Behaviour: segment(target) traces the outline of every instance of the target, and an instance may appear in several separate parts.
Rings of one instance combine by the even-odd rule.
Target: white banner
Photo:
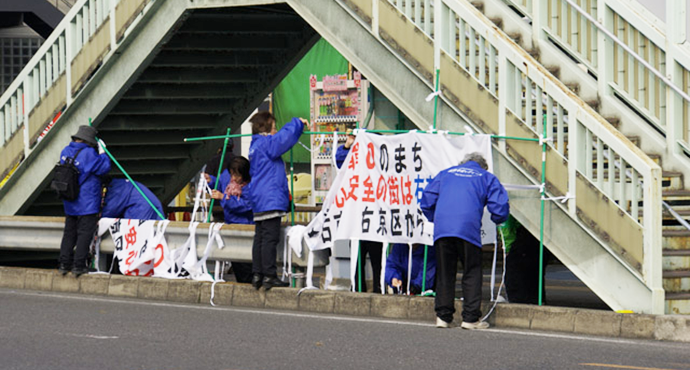
[[[154,221],[127,219],[110,219],[102,218],[101,223],[109,225],[109,229],[115,245],[115,256],[118,260],[120,272],[124,275],[174,277],[174,262],[164,236],[165,229],[170,221]]]
[[[335,240],[352,239],[378,241],[392,243],[420,243],[433,246],[433,224],[427,221],[419,206],[425,186],[442,170],[457,165],[468,153],[477,152],[483,155],[492,171],[491,141],[489,135],[470,135],[460,136],[437,134],[425,134],[413,132],[391,136],[382,136],[364,132],[358,135],[326,198],[321,212],[310,222],[304,235],[308,246],[312,251],[332,247]],[[483,242],[491,243],[495,242],[495,225],[489,221],[482,230]]]

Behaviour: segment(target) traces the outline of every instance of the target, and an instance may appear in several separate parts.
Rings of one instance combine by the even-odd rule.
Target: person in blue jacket
[[[251,207],[251,187],[250,163],[246,158],[239,156],[234,156],[225,167],[221,174],[217,188],[218,190],[213,190],[212,195],[213,198],[219,200],[223,210],[225,224],[254,224],[252,208]],[[250,283],[252,278],[252,264],[239,262],[231,261],[231,265],[237,282],[244,283]],[[209,186],[215,187],[216,178],[209,174]]]
[[[436,272],[436,258],[433,246],[427,248],[426,279],[424,279],[424,268],[425,249],[423,244],[414,244],[412,247],[412,261],[410,289],[410,293],[414,295],[422,293],[422,282],[425,281],[424,290],[433,290]],[[396,243],[392,247],[386,261],[385,280],[386,284],[398,292],[398,293],[406,291],[408,275],[409,257],[409,245],[406,244]]]
[[[381,271],[381,264],[383,256],[383,244],[380,242],[365,240],[360,240],[359,245],[359,252],[362,263],[362,269],[364,268],[368,254],[371,262],[372,272],[373,293],[381,293],[381,285],[380,281]],[[349,131],[347,134],[346,142],[338,147],[336,151],[335,158],[337,169],[341,168],[355,140],[355,136]],[[359,267],[355,274],[355,285],[352,291],[359,292],[367,292],[366,279],[359,280]]]
[[[119,218],[145,220],[160,220],[160,217],[128,179],[114,178],[105,184],[107,188],[103,206],[101,213],[101,217],[114,218]],[[163,214],[162,204],[154,194],[146,187],[137,181],[137,185],[160,213]]]
[[[301,118],[294,118],[283,126],[280,131],[276,131],[275,118],[270,112],[257,112],[249,120],[252,124],[252,140],[249,151],[250,171],[252,182],[251,202],[254,221],[256,225],[252,250],[253,270],[252,285],[258,290],[262,285],[267,291],[273,287],[285,287],[289,284],[277,278],[276,260],[277,246],[279,240],[281,218],[287,213],[289,206],[289,193],[285,168],[281,155],[287,152],[298,140],[308,122]]]
[[[424,190],[420,206],[428,220],[434,223],[434,243],[437,259],[437,271],[435,309],[437,317],[436,327],[447,328],[452,326],[454,310],[455,287],[458,257],[463,261],[463,271],[462,286],[463,296],[462,329],[485,329],[489,327],[488,323],[481,321],[482,270],[481,237],[481,224],[484,207],[490,212],[492,221],[497,224],[505,222],[509,214],[508,194],[497,178],[487,170],[488,166],[485,159],[478,153],[471,153],[466,156],[460,165],[439,172]]]
[[[79,193],[77,198],[71,201],[63,200],[65,216],[65,223],[63,237],[61,241],[58,270],[64,276],[71,270],[77,277],[87,272],[86,260],[89,252],[89,248],[96,230],[101,202],[101,181],[100,177],[108,173],[111,165],[109,157],[104,153],[97,152],[96,148],[101,149],[96,140],[97,130],[90,126],[80,126],[76,134],[72,136],[72,141],[62,151],[60,155],[60,162],[64,163],[69,158],[74,158],[74,163],[79,172]]]

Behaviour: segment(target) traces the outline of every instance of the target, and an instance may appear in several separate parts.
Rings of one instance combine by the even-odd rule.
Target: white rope
[[[494,310],[497,304],[498,303],[504,301],[504,300],[500,295],[502,289],[505,281],[506,267],[505,241],[503,231],[499,229],[501,235],[503,254],[503,267],[501,284],[499,286],[496,296],[497,298],[489,311],[480,321],[486,321],[491,314]],[[491,290],[493,296],[493,284]]]

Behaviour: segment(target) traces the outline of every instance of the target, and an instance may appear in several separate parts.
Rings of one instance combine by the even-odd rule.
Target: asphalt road
[[[473,331],[457,329],[437,329],[429,323],[307,314],[299,312],[285,312],[212,307],[207,305],[192,305],[5,289],[0,289],[0,369],[86,369],[95,370],[118,369],[218,369],[248,370],[331,369],[580,369],[690,369],[690,344],[627,340],[496,329]]]

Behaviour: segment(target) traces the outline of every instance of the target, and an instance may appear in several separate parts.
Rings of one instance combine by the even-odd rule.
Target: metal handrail
[[[579,6],[571,0],[563,0],[594,25],[603,33],[628,53],[636,60],[662,81],[675,92],[681,96],[686,101],[690,102],[690,95],[687,94],[646,61],[619,39]]]

